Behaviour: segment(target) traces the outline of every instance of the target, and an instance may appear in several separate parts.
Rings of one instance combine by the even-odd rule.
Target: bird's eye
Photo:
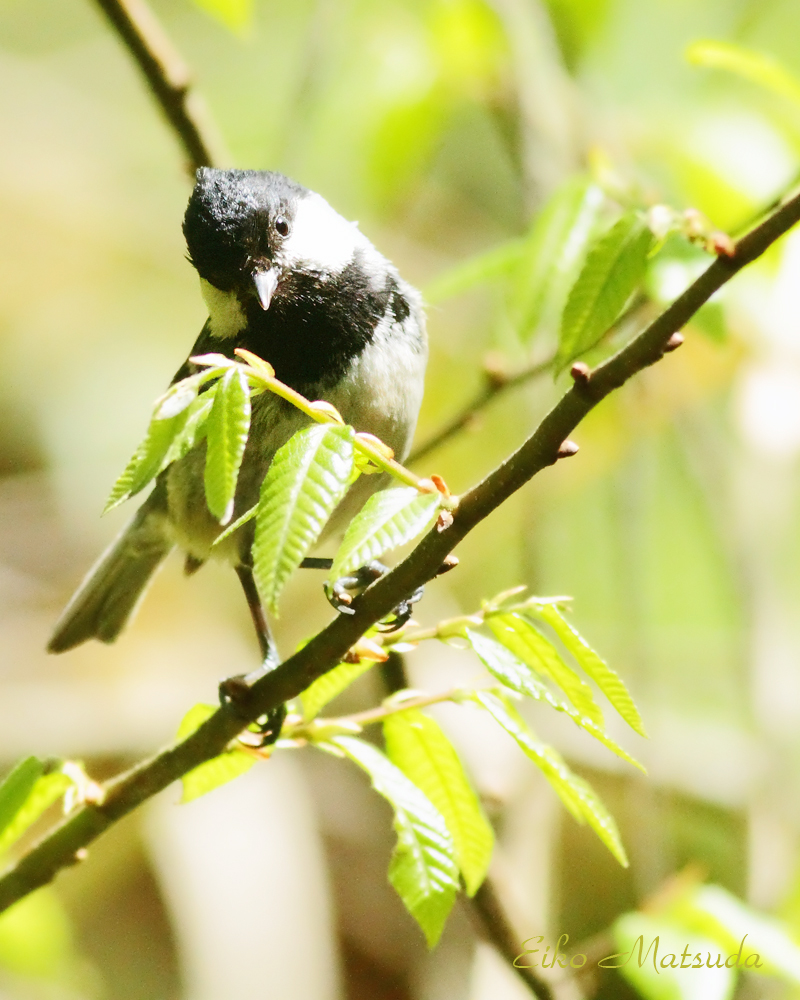
[[[290,227],[288,221],[282,216],[278,216],[275,221],[274,226],[277,233],[283,237],[288,236]]]

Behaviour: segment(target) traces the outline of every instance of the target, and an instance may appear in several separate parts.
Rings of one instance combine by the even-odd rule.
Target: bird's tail
[[[158,486],[141,507],[132,521],[107,549],[89,572],[61,615],[47,648],[52,653],[64,652],[94,637],[109,644],[118,637],[136,608],[152,576],[173,546],[168,530],[163,487]]]

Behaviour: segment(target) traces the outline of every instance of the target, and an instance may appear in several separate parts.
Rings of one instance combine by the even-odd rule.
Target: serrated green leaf
[[[254,577],[263,602],[274,614],[283,586],[318,538],[331,514],[346,492],[353,465],[354,428],[327,424],[315,424],[296,433],[275,455],[261,489],[255,535],[252,551]]]
[[[546,685],[538,679],[528,665],[521,660],[502,644],[471,629],[465,629],[465,636],[473,649],[489,672],[510,689],[538,700],[547,694]]]
[[[689,45],[686,51],[686,58],[692,64],[729,71],[745,79],[780,95],[800,107],[800,80],[772,56],[753,51],[733,43],[710,40],[700,40]]]
[[[330,575],[330,580],[336,580],[417,536],[435,516],[440,507],[441,493],[422,493],[413,487],[401,487],[378,492],[371,497],[350,524],[334,560]]]
[[[165,419],[152,419],[147,434],[114,486],[102,513],[106,513],[140,491],[156,476],[163,466],[163,461],[176,437],[186,424],[189,410],[185,408],[175,416]]]
[[[227,370],[218,383],[213,405],[207,420],[207,448],[204,480],[206,500],[210,512],[222,524],[226,524],[233,514],[236,485],[250,427],[251,407],[247,380],[243,371],[236,366]]]
[[[2,854],[20,838],[40,817],[74,782],[60,770],[39,776],[23,804],[11,821],[0,833],[0,854]]]
[[[509,305],[511,316],[523,338],[528,338],[542,325],[557,329],[569,291],[585,258],[590,241],[597,227],[598,216],[604,201],[603,191],[587,177],[580,176],[571,178],[557,190],[535,219],[519,264],[512,278],[513,289]]]
[[[248,28],[252,22],[253,6],[253,0],[194,0],[195,4],[209,13],[234,33],[240,33]]]
[[[36,782],[43,772],[43,762],[35,756],[30,756],[17,763],[0,785],[0,835],[11,823],[26,801]]]
[[[226,751],[214,758],[201,764],[183,776],[181,802],[186,803],[199,797],[247,772],[256,762],[256,758],[243,750],[235,748]],[[194,732],[209,718],[216,712],[217,708],[206,704],[197,704],[190,709],[183,718],[177,732],[176,739],[180,741],[185,739]]]
[[[637,212],[627,212],[590,249],[580,273],[570,292],[563,312],[556,368],[560,369],[596,344],[617,318],[628,300],[644,277],[649,253],[655,239],[643,219]]]
[[[526,619],[515,612],[489,616],[487,623],[500,643],[526,664],[541,675],[549,677],[566,695],[581,715],[603,728],[603,716],[600,708],[595,701],[591,689],[572,668],[565,663],[554,646]]]
[[[424,288],[424,298],[427,303],[434,304],[463,293],[482,283],[510,273],[519,263],[522,258],[526,244],[525,240],[515,239],[467,259],[446,270],[435,278]]]
[[[592,678],[620,715],[636,732],[645,737],[647,736],[640,714],[628,690],[620,676],[608,666],[569,622],[564,617],[555,605],[545,605],[535,609],[534,613],[551,627],[565,647],[588,676]]]
[[[182,458],[197,444],[205,437],[207,422],[212,409],[216,393],[217,386],[213,385],[204,393],[192,402],[188,410],[186,421],[182,428],[176,435],[161,463],[160,471]]]
[[[303,712],[303,719],[307,722],[315,718],[322,709],[326,705],[339,695],[359,677],[375,665],[375,661],[362,660],[356,663],[342,663],[325,673],[311,684],[300,696]]]
[[[399,838],[389,867],[389,879],[405,905],[424,933],[429,947],[433,947],[439,938],[458,891],[458,870],[454,858],[455,846],[441,813],[435,808],[425,794],[377,749],[357,738],[340,736],[331,741],[332,745],[342,751],[368,774],[376,791],[390,802],[394,811],[394,826]]]
[[[530,668],[499,643],[468,628],[464,634],[473,649],[490,672],[505,686],[518,693],[529,696],[537,700],[543,700],[556,710],[569,716],[575,724],[599,741],[617,756],[646,773],[642,764],[620,746],[598,725],[561,699],[554,696],[552,692],[534,676]]]
[[[383,727],[388,757],[427,797],[443,817],[455,844],[455,858],[464,879],[468,895],[473,896],[486,876],[494,844],[494,834],[453,746],[435,721],[418,710],[411,709],[385,717]]]
[[[538,766],[573,816],[580,822],[587,822],[623,867],[627,867],[628,861],[615,821],[588,783],[573,773],[557,751],[536,739],[517,712],[508,704],[490,692],[477,692],[475,698],[515,740],[526,755]]]

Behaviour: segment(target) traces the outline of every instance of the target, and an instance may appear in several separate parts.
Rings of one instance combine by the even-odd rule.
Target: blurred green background
[[[800,839],[800,496],[800,236],[795,233],[737,278],[687,334],[686,346],[604,403],[576,432],[580,455],[540,475],[460,546],[460,569],[431,586],[415,617],[428,624],[523,582],[539,594],[573,594],[575,621],[634,692],[652,738],[613,733],[650,769],[645,780],[544,707],[531,713],[533,723],[601,792],[620,824],[633,864],[623,872],[590,833],[573,825],[541,778],[482,718],[441,711],[496,819],[500,842],[494,873],[521,937],[566,932],[574,943],[593,938],[689,862],[757,908],[782,915],[800,935],[796,874]],[[727,40],[770,55],[800,76],[800,5],[794,0],[493,0],[259,0],[222,26],[217,1],[161,0],[153,8],[187,60],[236,166],[280,170],[326,196],[422,289],[457,262],[523,234],[547,198],[571,174],[588,168],[639,203],[694,207],[734,236],[800,174],[800,105],[736,76],[688,64],[685,46],[702,37]],[[123,48],[91,0],[3,0],[0,10],[0,371],[0,758],[7,763],[28,752],[78,757],[100,778],[169,740],[188,706],[213,699],[218,678],[250,669],[258,657],[234,574],[213,565],[186,581],[176,557],[158,577],[130,631],[113,648],[92,644],[56,660],[43,653],[49,629],[78,580],[130,511],[99,519],[106,493],[143,433],[150,406],[184,358],[206,316],[179,229],[190,186],[180,151]],[[119,826],[0,934],[0,997],[224,1000],[236,997],[512,1000],[527,994],[492,951],[475,943],[465,912],[457,911],[432,956],[384,881],[392,839],[388,810],[344,764],[305,752],[281,755],[234,784],[179,810],[174,789]],[[423,442],[480,389],[487,355],[511,372],[552,347],[547,329],[524,345],[508,311],[508,287],[496,280],[430,306],[431,357],[418,441]],[[519,444],[565,385],[546,376],[510,391],[418,466],[461,492]],[[278,641],[288,651],[328,618],[317,576],[307,573],[287,590]],[[443,646],[409,660],[415,686],[463,683],[475,664]],[[679,292],[697,258],[674,254],[653,265],[648,287],[655,301]],[[779,980],[743,978],[736,997],[787,997]],[[586,996],[627,998],[632,988],[611,977],[582,985]],[[347,697],[350,708],[380,696],[377,681],[366,677]]]

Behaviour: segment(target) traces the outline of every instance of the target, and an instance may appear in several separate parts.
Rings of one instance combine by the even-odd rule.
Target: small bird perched
[[[329,401],[356,430],[374,434],[390,446],[401,461],[408,453],[422,397],[427,345],[421,299],[353,223],[346,221],[319,195],[275,172],[201,168],[182,223],[190,260],[198,273],[209,317],[189,357],[214,352],[233,358],[235,348],[245,348],[272,364],[276,377],[309,398]],[[207,509],[204,491],[205,441],[160,473],[153,490],[131,522],[92,568],[61,616],[47,649],[63,652],[91,638],[113,643],[127,623],[155,570],[176,544],[186,553],[186,572],[193,572],[209,558],[214,540],[224,529]],[[251,427],[236,490],[233,519],[253,507],[273,456],[309,418],[270,392],[253,398]],[[213,550],[234,565],[244,588],[265,658],[269,655],[268,632],[253,581],[250,560],[254,521],[249,521]],[[388,484],[385,476],[360,477],[331,522],[343,523],[376,490]],[[198,369],[187,359],[172,381],[184,378]]]

